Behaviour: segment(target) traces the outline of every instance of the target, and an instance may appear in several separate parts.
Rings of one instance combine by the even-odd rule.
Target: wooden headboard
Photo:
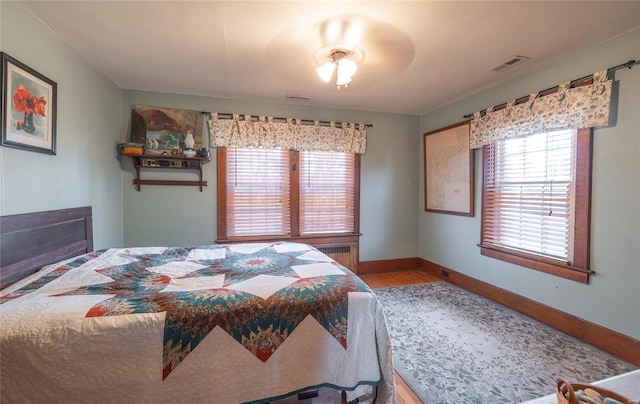
[[[92,207],[83,207],[4,216],[0,217],[0,289],[5,287],[37,271],[42,266],[82,254],[93,251],[92,212]]]

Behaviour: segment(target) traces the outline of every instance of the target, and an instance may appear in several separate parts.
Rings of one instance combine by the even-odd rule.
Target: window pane
[[[247,149],[229,148],[227,155],[227,223],[229,236],[278,235],[290,235],[290,176],[288,151],[281,149]]]
[[[503,141],[489,146],[488,161],[486,162],[485,187],[483,198],[483,244],[492,244],[570,262],[572,258],[572,231],[575,185],[574,176],[576,141],[576,130],[564,130],[532,135],[527,137]]]
[[[300,151],[300,234],[329,233],[345,233],[354,231],[354,202],[355,188],[354,181],[355,160],[353,154],[333,152]]]

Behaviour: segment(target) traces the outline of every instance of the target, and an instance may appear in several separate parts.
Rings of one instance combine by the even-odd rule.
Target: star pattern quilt
[[[274,365],[269,363],[277,352],[301,331],[296,331],[304,322],[313,321],[321,344],[332,344],[332,350],[348,352],[351,344],[359,342],[352,336],[360,333],[349,332],[354,313],[350,313],[350,296],[376,301],[371,290],[354,274],[314,248],[305,244],[283,243],[213,245],[185,248],[151,247],[115,249],[97,251],[48,268],[0,295],[0,311],[2,322],[2,355],[9,351],[3,346],[16,338],[15,329],[7,330],[4,325],[15,325],[19,328],[39,317],[46,323],[58,327],[65,321],[100,321],[153,318],[162,333],[161,346],[151,350],[159,357],[148,359],[162,365],[157,367],[157,375],[150,375],[155,384],[168,385],[183,363],[190,363],[190,356],[206,352],[198,347],[213,333],[219,337],[221,330],[235,342],[234,351],[240,348],[272,370]],[[343,386],[332,382],[314,383],[289,391],[267,388],[255,399],[280,397],[316,385],[351,389],[354,394],[363,392],[363,386],[375,386],[389,383],[387,348],[388,337],[383,326],[382,341],[387,347],[374,346],[377,371],[351,386]],[[291,343],[302,344],[308,349],[321,349],[312,338]],[[116,342],[120,349],[134,349],[140,342],[128,346],[128,338]],[[372,333],[380,332],[380,325],[372,321]],[[2,372],[12,366],[2,357]],[[45,305],[47,309],[36,314],[32,308]],[[47,340],[60,332],[48,330]],[[70,311],[70,319],[64,319],[64,311]],[[355,327],[362,328],[362,320]]]

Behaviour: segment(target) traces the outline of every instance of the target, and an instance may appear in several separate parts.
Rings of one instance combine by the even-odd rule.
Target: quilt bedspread
[[[324,335],[292,343],[307,345],[299,355],[327,344],[347,352],[364,330],[348,330],[353,326],[361,329],[366,323],[351,314],[354,296],[370,301],[371,290],[355,275],[307,244],[289,243],[254,244],[213,245],[187,248],[148,247],[101,250],[46,269],[29,281],[0,296],[0,311],[3,327],[0,342],[14,341],[23,322],[29,323],[28,333],[33,333],[32,324],[53,324],[54,328],[60,328],[60,322],[111,318],[119,323],[129,319],[152,319],[162,334],[161,348],[151,349],[159,358],[144,358],[153,363],[162,363],[156,367],[158,374],[147,377],[168,385],[177,368],[192,355],[199,355],[199,345],[215,330],[222,330],[239,346],[270,369],[276,369],[270,360],[293,334],[306,335],[310,331],[296,331],[304,322],[315,321],[314,332]],[[379,318],[370,325],[374,334],[380,334],[374,344],[375,372],[367,371],[346,385],[339,385],[335,379],[323,382],[300,381],[295,387],[265,388],[255,397],[241,395],[240,402],[250,398],[277,397],[315,385],[347,388],[359,395],[365,385],[387,384],[381,390],[386,397],[381,402],[389,401],[394,396],[387,393],[393,384],[390,366],[390,348],[385,328],[376,323],[385,322]],[[136,349],[140,342],[131,343],[131,334],[115,343],[125,350]],[[2,357],[3,372],[9,366]],[[71,319],[65,317],[65,311],[71,311]],[[7,330],[7,325],[18,325]]]

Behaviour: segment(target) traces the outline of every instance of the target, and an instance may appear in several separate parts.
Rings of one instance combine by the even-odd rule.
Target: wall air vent
[[[506,61],[490,69],[498,73],[500,73],[504,71],[522,63],[528,60],[529,58],[530,57],[522,56],[517,56],[517,55],[512,57]]]

